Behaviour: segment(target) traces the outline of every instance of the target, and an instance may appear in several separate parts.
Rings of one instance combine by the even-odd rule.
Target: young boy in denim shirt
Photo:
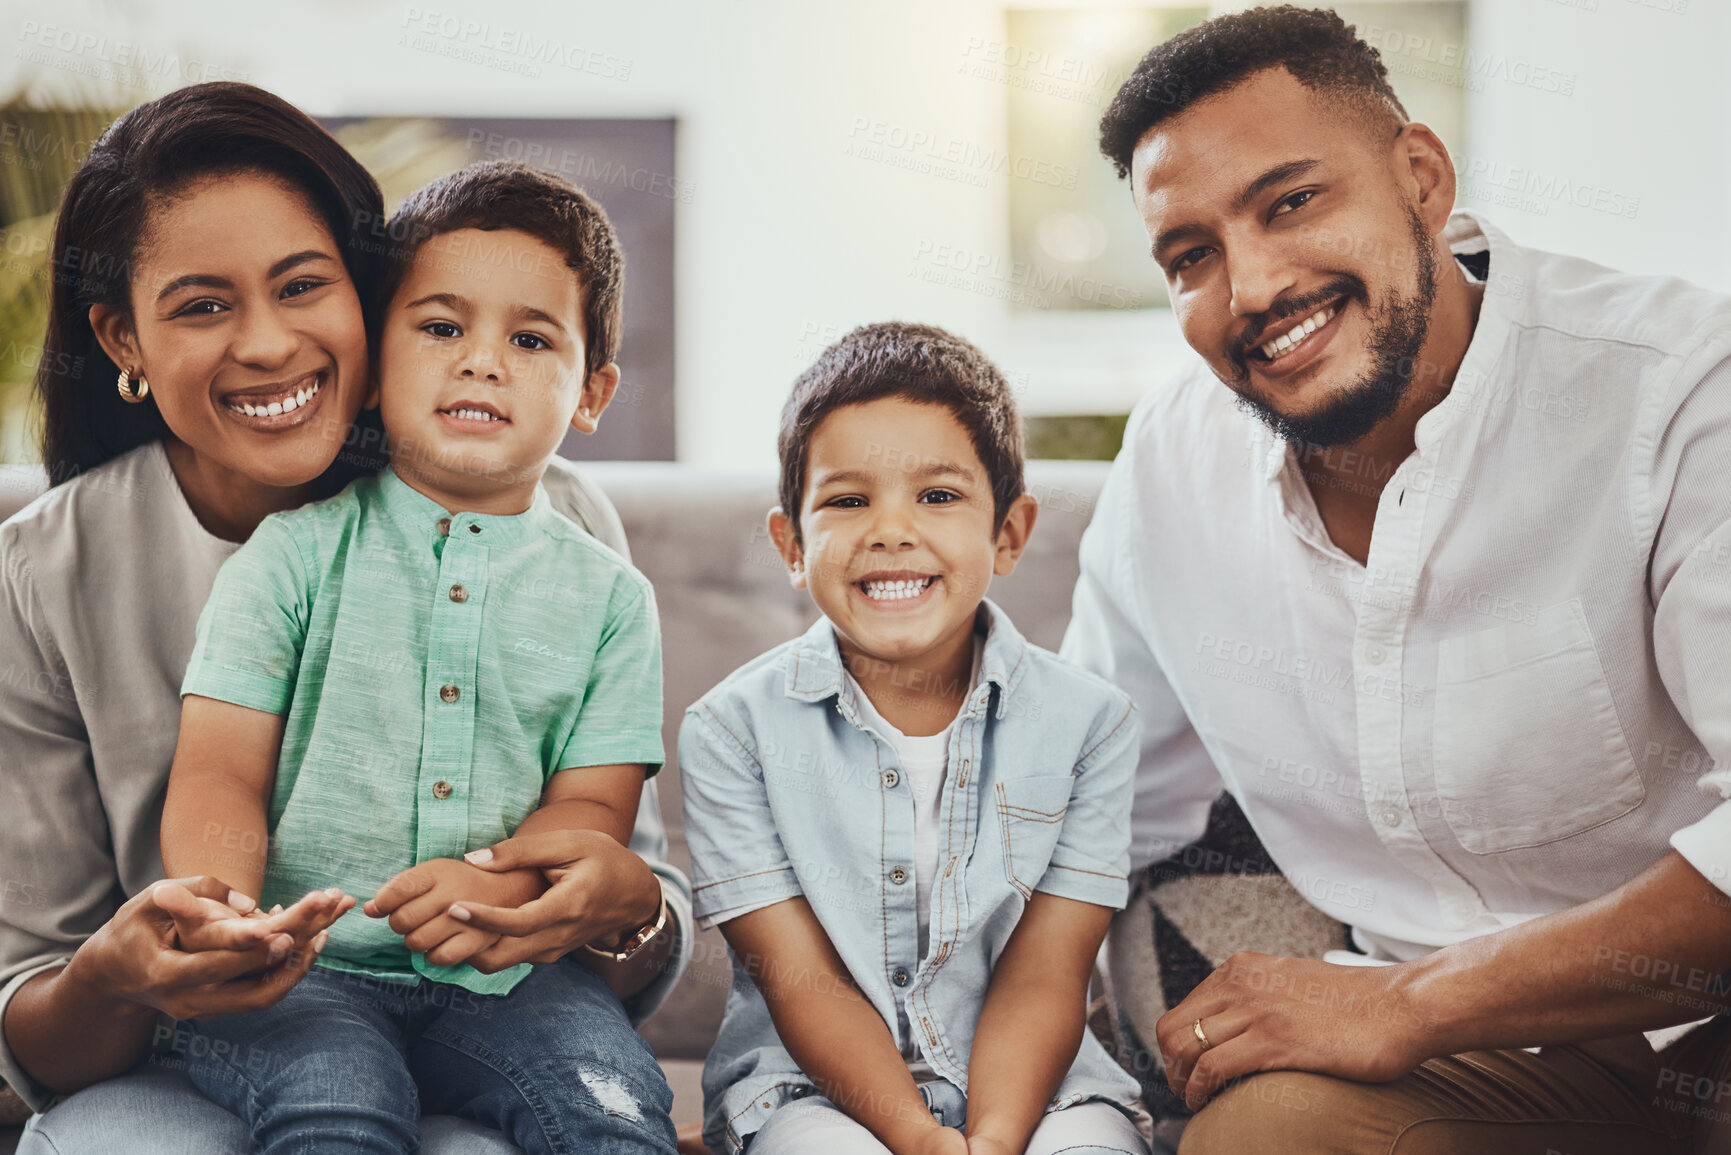
[[[466,902],[516,908],[546,889],[539,870],[488,872],[463,857],[513,834],[581,828],[628,840],[644,780],[661,762],[659,629],[650,585],[630,564],[553,510],[540,481],[568,427],[591,433],[616,388],[622,257],[605,213],[571,184],[520,165],[470,167],[418,191],[393,220],[391,236],[409,238],[394,260],[377,324],[375,401],[381,408],[392,466],[329,500],[267,518],[218,573],[183,685],[183,718],[163,822],[163,861],[171,877],[212,872],[266,907],[321,888],[375,896],[315,941],[319,962],[274,1008],[190,1023],[189,1074],[207,1096],[245,1118],[264,1152],[415,1151],[421,1111],[474,1117],[529,1152],[674,1150],[669,1092],[652,1056],[600,975],[572,960],[497,969],[483,957],[499,936],[467,924]],[[317,394],[317,377],[303,396],[257,415],[280,422]],[[387,884],[414,870],[409,898]]]
[[[734,989],[704,1073],[706,1140],[713,1151],[938,1153],[1003,1155],[1071,1149],[1144,1153],[1136,1085],[1083,1027],[1089,974],[1113,911],[1125,904],[1136,724],[1128,698],[1105,682],[1027,643],[985,595],[992,575],[1011,573],[1035,523],[1036,501],[1023,492],[1021,428],[1004,378],[975,347],[937,328],[889,323],[859,328],[825,351],[796,383],[781,420],[781,502],[768,527],[796,587],[806,589],[823,615],[810,631],[739,669],[687,711],[679,745],[697,917],[721,928],[734,956]]]

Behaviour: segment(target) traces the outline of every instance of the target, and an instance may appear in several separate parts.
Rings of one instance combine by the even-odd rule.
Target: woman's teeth
[[[1306,337],[1325,324],[1336,315],[1337,309],[1332,307],[1320,310],[1286,333],[1260,346],[1260,350],[1269,361],[1276,360],[1299,346]]]
[[[868,581],[860,583],[866,595],[875,600],[898,600],[919,597],[937,578],[933,576],[914,580],[882,581]]]
[[[483,411],[467,408],[445,411],[456,417],[473,420],[496,421],[502,419],[496,415]]]
[[[235,402],[230,405],[251,417],[274,416],[293,411],[306,404],[322,389],[322,379],[316,379],[311,386],[303,388],[283,399],[258,406],[245,402]]]

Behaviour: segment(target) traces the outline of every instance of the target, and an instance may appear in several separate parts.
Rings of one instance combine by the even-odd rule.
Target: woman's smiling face
[[[148,379],[151,397],[176,439],[192,450],[207,473],[234,474],[266,487],[306,486],[329,467],[342,447],[366,394],[369,366],[365,327],[359,297],[330,230],[304,194],[268,174],[245,172],[201,178],[173,197],[155,202],[132,272],[130,321],[97,305],[90,321],[116,363]]]

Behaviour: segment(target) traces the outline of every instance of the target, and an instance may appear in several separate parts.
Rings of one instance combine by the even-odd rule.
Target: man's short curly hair
[[[1152,49],[1123,84],[1101,120],[1100,149],[1122,178],[1128,176],[1136,145],[1150,129],[1204,99],[1225,92],[1263,69],[1283,67],[1306,88],[1336,97],[1373,120],[1395,126],[1406,123],[1407,114],[1389,82],[1387,70],[1377,50],[1362,40],[1333,10],[1313,10],[1284,5],[1221,16],[1184,31]]]

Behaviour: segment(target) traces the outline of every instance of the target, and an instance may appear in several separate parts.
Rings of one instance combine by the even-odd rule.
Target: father
[[[1086,539],[1067,653],[1135,695],[1145,730],[1134,823],[1142,865],[1196,838],[1222,787],[1239,802],[1275,863],[1380,966],[1237,954],[1159,1021],[1157,1042],[1172,1086],[1196,1109],[1182,1152],[1731,1152],[1731,694],[1731,300],[1673,280],[1634,277],[1522,247],[1474,215],[1451,213],[1457,180],[1442,140],[1406,117],[1377,54],[1333,13],[1283,8],[1219,17],[1152,50],[1124,85],[1102,122],[1102,149],[1128,180],[1196,365],[1138,406]]]

